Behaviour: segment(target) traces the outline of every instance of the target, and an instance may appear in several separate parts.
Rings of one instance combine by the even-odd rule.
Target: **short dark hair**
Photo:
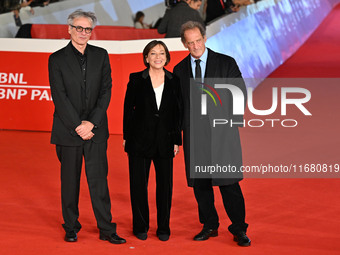
[[[140,18],[145,16],[145,15],[142,11],[138,11],[135,16],[134,22],[138,22]]]
[[[154,41],[149,42],[145,47],[143,51],[143,57],[144,65],[147,67],[149,67],[149,63],[147,63],[146,59],[149,53],[155,46],[159,45],[163,46],[164,49],[166,54],[166,60],[165,67],[170,61],[170,54],[168,49],[164,42],[156,40],[152,40]]]
[[[198,28],[203,38],[206,34],[206,30],[204,26],[199,22],[193,21],[189,21],[185,23],[181,26],[180,36],[181,34],[181,39],[182,43],[185,43],[185,36],[184,38],[185,31],[193,29]]]

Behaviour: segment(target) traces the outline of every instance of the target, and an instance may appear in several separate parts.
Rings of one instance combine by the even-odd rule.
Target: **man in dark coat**
[[[85,12],[78,10],[69,15],[68,21],[69,26],[68,31],[71,36],[71,40],[69,44],[51,55],[49,59],[49,79],[53,101],[55,108],[51,138],[51,143],[56,145],[57,156],[61,164],[61,191],[62,211],[64,220],[65,242],[77,242],[77,234],[81,227],[78,208],[80,179],[83,156],[85,161],[85,168],[93,209],[100,232],[100,239],[116,244],[125,243],[125,239],[119,237],[116,233],[116,224],[112,222],[111,207],[109,192],[107,182],[108,167],[107,158],[108,121],[106,112],[110,102],[112,82],[111,71],[108,54],[104,49],[87,44],[96,21],[96,18],[92,12]]]
[[[189,21],[182,26],[181,33],[181,38],[185,47],[189,50],[190,54],[174,67],[174,74],[180,78],[184,106],[183,115],[183,140],[185,163],[188,185],[193,187],[196,200],[198,204],[200,222],[203,224],[203,230],[193,238],[197,241],[206,240],[210,237],[218,236],[219,220],[214,203],[214,197],[213,186],[219,186],[225,209],[232,223],[228,228],[230,232],[234,235],[234,240],[241,246],[250,246],[250,241],[246,234],[248,225],[245,221],[245,207],[243,195],[238,181],[242,180],[242,173],[231,174],[230,176],[223,175],[219,175],[214,178],[214,175],[194,175],[192,169],[193,165],[192,160],[196,161],[194,165],[210,162],[214,162],[215,155],[214,148],[206,148],[205,144],[202,140],[206,142],[210,140],[219,146],[223,145],[218,153],[223,155],[223,160],[224,164],[229,164],[235,169],[240,170],[242,165],[242,155],[238,127],[243,125],[243,115],[233,115],[232,99],[230,93],[223,93],[226,95],[222,99],[224,106],[224,112],[235,125],[222,132],[217,131],[210,126],[209,118],[202,116],[195,120],[196,109],[201,107],[191,99],[196,89],[192,83],[193,78],[203,80],[205,85],[207,79],[216,78],[221,78],[233,84],[237,89],[242,91],[243,95],[246,95],[246,88],[238,67],[234,59],[228,56],[217,53],[205,47],[206,37],[204,28],[200,23]],[[217,143],[214,135],[215,130],[220,133]],[[198,132],[199,137],[195,136]]]
[[[158,32],[161,34],[167,33],[166,34],[165,38],[180,37],[180,29],[182,25],[188,21],[196,21],[204,25],[204,22],[198,11],[190,7],[188,3],[193,0],[183,0],[180,2],[174,7],[166,12],[161,22],[158,27]],[[196,1],[202,1],[200,0],[194,0]]]

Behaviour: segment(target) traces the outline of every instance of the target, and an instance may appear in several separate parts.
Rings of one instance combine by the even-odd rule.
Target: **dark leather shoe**
[[[101,233],[100,234],[100,240],[107,241],[111,242],[109,243],[117,244],[121,244],[126,243],[126,240],[125,239],[120,237],[115,233],[111,234],[112,235],[108,235]]]
[[[141,232],[143,233],[139,233],[135,234],[136,237],[141,240],[146,240],[147,238],[148,237],[146,232]]]
[[[218,230],[216,229],[217,230],[211,229],[203,229],[200,233],[195,236],[194,239],[196,241],[201,241],[209,239],[209,237],[214,237],[218,236]]]
[[[71,232],[66,232],[64,240],[67,242],[76,242],[77,240],[77,234],[73,231],[69,231]]]
[[[234,241],[236,241],[239,246],[247,247],[251,245],[251,240],[249,239],[244,231],[242,231],[240,232],[235,235],[234,236]]]
[[[164,241],[168,241],[169,239],[169,235],[167,234],[159,234],[157,235],[159,239],[159,240]]]

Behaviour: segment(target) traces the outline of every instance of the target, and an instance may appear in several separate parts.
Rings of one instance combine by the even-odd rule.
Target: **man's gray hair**
[[[182,44],[186,42],[184,35],[185,31],[193,29],[198,28],[203,38],[206,34],[206,30],[204,26],[199,22],[193,21],[189,21],[185,23],[181,26],[181,32],[180,32]]]
[[[67,20],[68,24],[69,25],[73,25],[74,18],[75,19],[83,17],[88,18],[92,25],[92,28],[96,25],[97,21],[97,19],[94,13],[92,12],[86,12],[80,9],[78,9],[69,15]]]

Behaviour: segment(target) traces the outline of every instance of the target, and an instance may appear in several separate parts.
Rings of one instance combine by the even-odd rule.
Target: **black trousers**
[[[246,232],[248,225],[245,221],[245,207],[244,198],[240,187],[238,182],[230,185],[220,186],[219,187],[222,197],[225,210],[232,223],[228,228],[228,229],[232,234],[236,234],[241,231],[245,231]],[[203,224],[203,228],[210,229],[218,229],[219,225],[219,220],[217,212],[214,203],[214,193],[213,188],[211,183],[211,179],[195,179],[194,188],[194,193],[198,204],[199,216],[199,221]]]
[[[62,211],[64,222],[63,226],[66,232],[72,231],[79,232],[81,225],[78,220],[79,216],[79,211],[78,207],[79,197],[80,180],[83,156],[85,163],[85,170],[93,209],[97,222],[97,226],[102,233],[107,234],[111,234],[116,232],[116,224],[112,222],[111,205],[107,181],[108,167],[106,150],[107,152],[107,143],[96,144],[91,141],[87,141],[81,146],[66,146],[56,145],[56,149],[58,158],[61,163],[61,191]]]
[[[157,218],[157,235],[162,234],[166,234],[170,235],[170,230],[169,223],[172,198],[173,176],[173,158],[162,158],[156,157],[152,159],[148,158],[133,156],[129,155],[130,192],[133,218],[133,233],[135,234],[148,232],[149,228],[149,217],[148,194],[148,182],[150,170],[151,160],[153,161],[155,167],[156,179],[156,196]]]

